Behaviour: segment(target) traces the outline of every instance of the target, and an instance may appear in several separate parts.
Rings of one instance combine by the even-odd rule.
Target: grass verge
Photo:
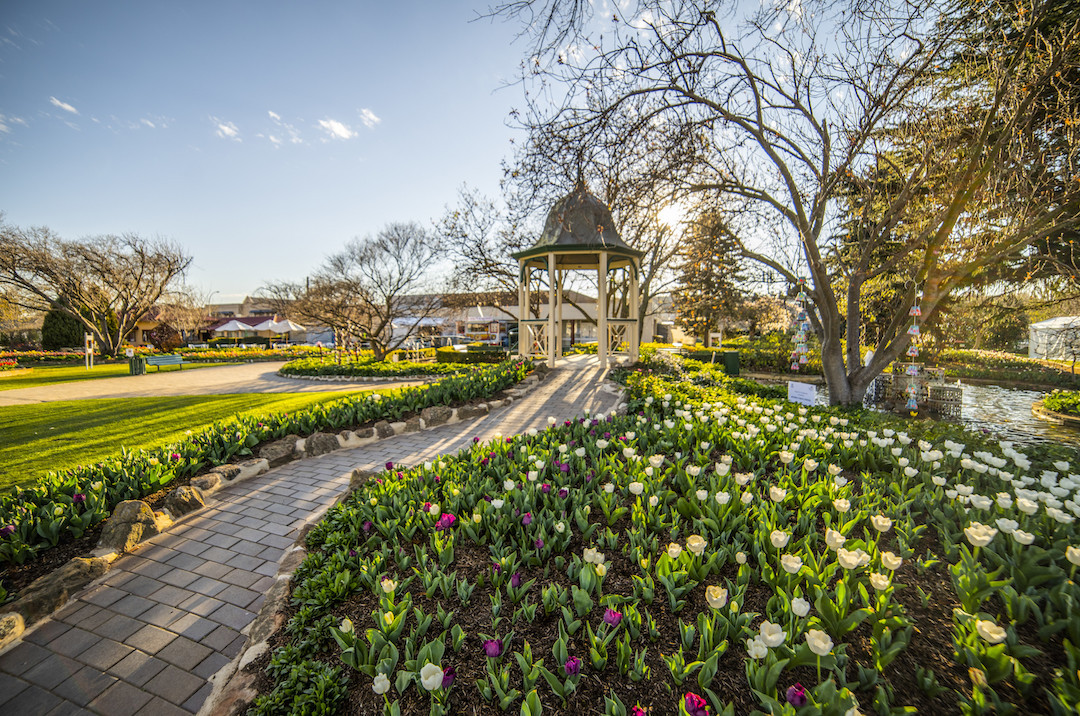
[[[239,414],[262,414],[274,411],[289,412],[349,395],[352,391],[339,392],[258,394],[105,399],[62,401],[22,406],[0,407],[0,489],[11,485],[34,483],[45,471],[65,469],[95,462],[118,453],[121,447],[131,449],[156,447],[176,441],[189,430],[195,430]]]
[[[126,363],[97,365],[89,372],[83,365],[35,366],[31,368],[0,373],[0,391],[47,386],[62,383],[125,376],[129,376],[129,367]],[[185,365],[184,370],[224,365],[224,363],[194,363]],[[166,368],[166,370],[178,370],[175,368]],[[156,367],[152,372],[158,372]]]

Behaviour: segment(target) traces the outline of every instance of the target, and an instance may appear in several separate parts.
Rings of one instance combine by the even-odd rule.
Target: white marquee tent
[[[1029,357],[1046,360],[1073,360],[1080,357],[1080,316],[1062,316],[1031,324],[1029,328]]]

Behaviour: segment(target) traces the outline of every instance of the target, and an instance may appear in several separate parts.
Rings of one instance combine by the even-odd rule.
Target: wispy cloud
[[[303,144],[303,140],[299,132],[293,124],[283,121],[280,115],[273,111],[268,111],[268,115],[275,127],[274,132],[266,135],[270,142],[276,146],[279,146],[286,142],[293,144]]]
[[[11,130],[11,125],[20,125],[25,127],[29,125],[24,118],[0,114],[0,133],[9,134]]]
[[[216,125],[216,135],[221,138],[237,141],[243,141],[239,135],[239,130],[234,123],[227,121],[221,120],[215,117],[210,117],[211,121]]]
[[[75,107],[56,98],[57,97],[50,96],[50,103],[54,106],[73,114],[79,115],[79,111]]]
[[[330,135],[333,139],[349,139],[356,136],[357,133],[344,124],[336,120],[330,119],[327,119],[318,121],[318,125]]]
[[[369,109],[365,108],[360,110],[361,122],[369,129],[374,129],[382,120]]]

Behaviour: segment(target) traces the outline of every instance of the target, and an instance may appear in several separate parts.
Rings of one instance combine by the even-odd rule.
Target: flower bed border
[[[104,579],[122,552],[99,544],[89,558],[77,557],[31,583],[16,600],[0,608],[0,656],[19,642],[26,631],[36,626],[66,605],[74,596]],[[341,449],[362,447],[397,435],[425,430],[487,415],[494,411],[511,405],[532,390],[541,379],[537,373],[531,373],[516,386],[504,390],[508,397],[450,409],[451,414],[448,420],[428,423],[418,414],[406,421],[377,421],[373,427],[360,430],[371,434],[360,436],[357,431],[347,430],[336,433],[317,433],[296,439],[293,453],[285,462],[319,456]],[[234,464],[218,465],[193,479],[192,487],[203,498],[210,496],[227,486],[241,483],[270,471],[270,461],[263,456]],[[160,529],[136,544],[131,551],[135,551],[146,542],[205,509],[206,503],[200,508],[174,517],[166,510],[153,513]],[[28,614],[26,595],[49,584],[51,608],[47,612]],[[308,449],[308,444],[315,435],[334,436],[339,446],[315,452]],[[356,488],[358,478],[366,478],[367,472],[356,469],[349,472],[351,484],[334,503],[338,502]],[[302,541],[309,527],[324,515],[331,505],[309,517],[298,539]],[[85,578],[56,580],[56,575],[65,572],[82,571]],[[244,631],[250,631],[263,617],[263,609],[254,623]],[[148,504],[140,500],[130,500],[141,504],[152,511]],[[290,556],[291,549],[282,557],[281,564]],[[205,487],[197,486],[194,481],[204,481]],[[299,563],[299,559],[289,570],[289,575]],[[272,589],[271,596],[278,590],[276,584]],[[236,658],[222,669],[236,663]],[[284,567],[279,567],[278,580],[281,574]]]
[[[1080,427],[1080,417],[1054,411],[1045,407],[1043,399],[1032,404],[1031,411],[1035,417],[1044,420],[1053,424],[1062,425],[1070,427]]]

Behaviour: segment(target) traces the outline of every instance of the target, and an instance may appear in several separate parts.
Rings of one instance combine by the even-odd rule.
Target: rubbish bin
[[[146,366],[145,359],[139,356],[129,358],[129,375],[141,375],[146,373]]]
[[[725,351],[723,355],[723,364],[725,373],[730,376],[738,376],[740,371],[739,360],[739,351]]]

